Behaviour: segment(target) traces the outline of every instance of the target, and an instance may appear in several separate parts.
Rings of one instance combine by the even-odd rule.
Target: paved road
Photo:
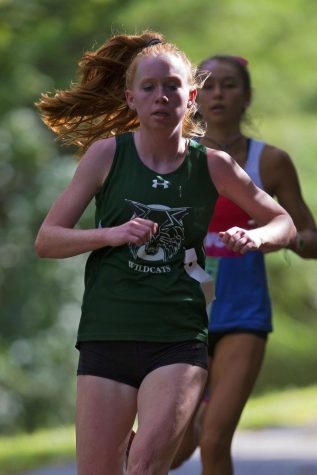
[[[274,429],[259,431],[240,431],[236,434],[233,445],[233,451],[235,471],[235,475],[317,475],[317,427],[314,427],[300,430],[296,429],[291,430],[279,429]],[[199,453],[198,449],[189,461],[178,469],[170,472],[170,475],[201,475]],[[76,475],[74,464],[69,466],[55,467],[26,473],[23,475]]]

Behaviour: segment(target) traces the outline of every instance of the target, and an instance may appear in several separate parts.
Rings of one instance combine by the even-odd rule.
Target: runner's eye
[[[167,85],[168,89],[174,91],[178,89],[178,84],[174,83],[171,83]]]
[[[144,84],[142,87],[143,90],[147,92],[149,92],[153,90],[154,88],[155,87],[151,84]]]
[[[223,84],[223,87],[226,89],[231,89],[236,87],[238,85],[234,82],[230,82],[232,81],[228,82],[227,82]]]
[[[213,88],[213,84],[209,81],[210,82],[206,81],[203,86],[202,89],[205,90],[211,90]]]

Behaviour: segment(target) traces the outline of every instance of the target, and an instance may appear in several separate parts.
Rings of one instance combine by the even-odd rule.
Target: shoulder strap
[[[248,154],[247,161],[245,166],[245,170],[257,186],[263,189],[263,183],[261,179],[260,172],[260,162],[261,156],[265,143],[261,141],[255,139],[251,139]]]

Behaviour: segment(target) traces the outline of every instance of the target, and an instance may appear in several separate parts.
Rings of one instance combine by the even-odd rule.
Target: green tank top
[[[217,192],[209,176],[205,147],[191,140],[184,161],[177,170],[169,174],[159,175],[144,165],[136,151],[133,134],[129,133],[116,137],[116,150],[111,170],[101,189],[96,196],[96,227],[114,227],[136,217],[152,220],[158,224],[158,233],[142,246],[131,244],[114,247],[106,247],[92,252],[87,260],[85,274],[85,288],[82,306],[82,314],[78,331],[78,341],[105,340],[128,340],[166,342],[198,339],[205,342],[207,338],[207,319],[205,300],[200,284],[189,276],[184,269],[185,249],[195,248],[199,264],[204,267],[203,243],[217,197]]]

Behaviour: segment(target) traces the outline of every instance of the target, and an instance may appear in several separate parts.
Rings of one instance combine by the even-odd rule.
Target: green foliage
[[[288,251],[284,251],[268,256],[268,272],[273,305],[275,331],[269,339],[267,355],[262,372],[256,386],[256,391],[258,392],[279,387],[303,386],[313,384],[317,381],[315,376],[317,363],[316,342],[317,327],[316,314],[317,306],[315,284],[317,280],[317,270],[315,261],[303,261]]]
[[[23,430],[31,431],[40,426],[50,426],[73,421],[76,365],[77,354],[74,348],[83,287],[83,269],[86,256],[56,261],[35,259],[33,243],[37,230],[51,203],[69,180],[74,170],[73,150],[60,148],[41,122],[33,105],[41,93],[67,87],[76,77],[76,66],[83,52],[98,46],[112,33],[121,32],[134,33],[148,28],[163,32],[168,39],[183,48],[195,62],[217,52],[239,54],[249,59],[255,92],[253,111],[255,129],[258,135],[289,151],[298,167],[305,197],[316,215],[317,209],[314,174],[317,143],[315,139],[317,98],[312,60],[315,56],[316,5],[313,0],[289,0],[286,14],[284,1],[262,0],[253,3],[246,0],[194,0],[147,2],[143,0],[0,0],[0,52],[1,56],[0,81],[0,298],[1,302],[0,367],[0,434]],[[258,393],[272,387],[313,382],[316,357],[311,337],[316,328],[315,263],[299,260],[290,253],[291,265],[284,261],[282,252],[268,257],[271,289],[274,301],[276,331],[272,336],[264,369],[257,388]],[[89,209],[80,226],[92,226],[92,217]]]

